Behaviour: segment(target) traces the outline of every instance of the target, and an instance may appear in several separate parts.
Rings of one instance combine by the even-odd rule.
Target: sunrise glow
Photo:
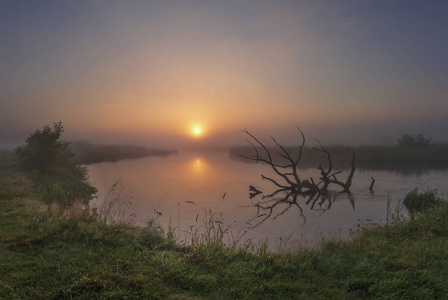
[[[192,133],[194,137],[198,138],[202,136],[203,134],[203,130],[201,126],[197,125],[195,125],[192,129]]]
[[[327,0],[317,4],[312,1],[95,1],[95,5],[85,5],[83,1],[2,1],[0,24],[1,51],[0,118],[0,148],[13,148],[23,143],[29,132],[61,120],[66,127],[66,140],[83,140],[106,144],[132,144],[164,149],[176,149],[186,147],[229,147],[248,144],[241,130],[247,128],[259,137],[272,135],[288,144],[297,143],[295,127],[299,127],[310,139],[318,138],[325,144],[393,144],[401,133],[420,133],[444,142],[448,141],[446,74],[448,59],[446,1],[400,1],[399,9],[393,1],[347,1],[342,4]]]

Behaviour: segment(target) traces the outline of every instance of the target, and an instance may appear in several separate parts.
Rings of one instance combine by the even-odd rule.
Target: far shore
[[[78,163],[86,165],[104,162],[115,162],[126,159],[135,159],[150,156],[166,156],[179,154],[177,150],[158,149],[142,147],[143,146],[127,145],[110,145],[96,144],[85,141],[76,141],[70,143],[70,146],[78,162]],[[0,149],[0,156],[4,158],[14,158],[14,149]]]
[[[387,146],[338,146],[336,145],[324,146],[331,154],[332,165],[339,169],[349,169],[354,152],[356,168],[367,170],[411,171],[436,170],[444,170],[448,169],[448,144],[434,144],[426,147],[413,147]],[[328,159],[325,153],[317,151],[311,147],[304,147],[302,157],[298,167],[301,168],[317,168],[321,163],[324,167],[328,163]],[[233,147],[229,150],[231,159],[249,163],[257,163],[247,159],[242,156],[250,157],[256,152],[251,146],[241,146],[239,147]],[[266,147],[271,152],[273,160],[279,162],[282,160],[279,149],[275,147]],[[298,146],[294,147],[285,147],[285,149],[291,149],[293,155],[298,155]],[[260,148],[256,148],[260,155],[266,155],[265,151]]]
[[[330,152],[333,166],[340,169],[349,168],[354,152],[356,168],[367,170],[409,171],[442,170],[448,169],[448,143],[431,145],[427,147],[401,147],[396,145],[384,146],[371,145],[367,146],[352,146],[330,145],[324,147]],[[157,156],[161,157],[179,154],[178,149],[160,149],[131,145],[105,145],[82,141],[74,141],[70,145],[79,163],[84,164],[92,164],[104,162],[115,162],[126,159],[134,159],[152,156]],[[250,146],[234,146],[232,147],[206,147],[186,148],[181,151],[208,153],[228,153],[231,159],[247,163],[255,163],[254,161],[248,160],[243,157],[254,155],[254,149]],[[303,148],[303,154],[298,167],[302,169],[315,168],[320,164],[324,165],[329,163],[325,153],[319,152],[308,146]],[[274,160],[280,163],[279,149],[272,146],[267,147],[271,153]],[[0,156],[14,158],[14,149],[0,149]],[[286,149],[291,149],[293,156],[298,154],[298,146],[287,146]],[[261,155],[265,154],[263,149],[257,148]]]

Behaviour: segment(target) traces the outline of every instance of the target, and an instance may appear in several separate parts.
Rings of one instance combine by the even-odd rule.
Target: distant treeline
[[[174,154],[177,154],[177,150],[169,150],[149,149],[141,146],[123,145],[105,145],[95,144],[84,141],[76,141],[69,144],[78,162],[82,164],[90,164],[104,162],[113,162],[125,159],[131,159],[140,158],[148,156],[166,156]]]
[[[369,170],[388,170],[411,171],[417,171],[431,169],[437,169],[439,170],[448,169],[448,144],[433,144],[426,147],[377,146],[359,146],[355,147],[349,146],[324,146],[331,154],[333,166],[339,169],[349,169],[354,150],[356,154],[355,164],[357,168]],[[299,168],[315,168],[322,164],[325,168],[328,163],[326,154],[315,150],[310,147],[304,147],[301,160],[299,164]],[[230,148],[230,157],[235,160],[244,161],[250,163],[254,162],[243,158],[239,155],[250,156],[254,154],[254,149],[250,146],[243,146]],[[282,158],[277,154],[280,154],[279,149],[275,147],[267,147],[273,154],[273,159],[277,162],[281,162]],[[285,147],[291,150],[296,156],[298,152],[297,147]],[[263,154],[263,149],[257,148],[260,154]]]

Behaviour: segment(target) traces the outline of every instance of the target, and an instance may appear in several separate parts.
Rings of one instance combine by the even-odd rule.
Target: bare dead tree
[[[329,185],[337,185],[343,188],[342,192],[350,193],[350,189],[355,169],[355,152],[353,155],[350,173],[345,182],[338,180],[336,176],[343,171],[333,172],[331,155],[318,140],[319,148],[314,147],[313,149],[327,154],[328,164],[328,168],[326,171],[320,164],[318,168],[321,172],[320,182],[316,183],[312,177],[308,179],[302,180],[299,175],[297,167],[302,157],[303,149],[305,145],[305,137],[302,131],[296,127],[300,134],[301,140],[296,147],[297,151],[294,155],[291,147],[288,149],[279,143],[272,135],[271,138],[279,150],[278,155],[286,162],[280,163],[273,159],[273,154],[262,142],[246,129],[242,131],[251,138],[247,140],[254,150],[254,154],[250,156],[239,155],[246,159],[267,164],[273,169],[278,178],[268,177],[262,174],[262,179],[270,181],[282,191],[288,191],[294,193],[305,195],[309,195],[327,193]]]
[[[297,147],[298,151],[298,155],[295,157],[292,156],[292,149],[288,150],[277,142],[275,138],[271,136],[271,138],[280,150],[279,156],[285,159],[287,163],[281,164],[274,162],[273,156],[268,148],[258,139],[246,129],[242,131],[247,134],[255,143],[255,144],[249,139],[247,140],[255,152],[255,154],[251,156],[239,155],[246,159],[265,163],[271,167],[274,171],[284,182],[280,182],[277,180],[267,176],[261,175],[262,178],[271,182],[279,188],[282,189],[297,192],[302,192],[303,184],[297,172],[297,167],[302,155],[302,150],[305,144],[305,138],[303,133],[297,126],[297,128],[301,135],[302,140]],[[264,156],[260,154],[256,145],[258,145],[264,153]]]
[[[318,168],[321,172],[321,182],[323,183],[323,187],[321,189],[322,192],[328,192],[328,186],[331,184],[339,185],[343,188],[343,192],[350,193],[350,189],[355,170],[355,151],[353,154],[351,165],[351,169],[346,181],[344,182],[338,180],[336,175],[341,173],[342,171],[332,173],[332,163],[331,156],[330,152],[325,149],[318,139],[316,140],[321,148],[312,147],[316,150],[327,154],[328,162],[328,169],[326,172],[320,164]]]
[[[251,185],[249,187],[249,191],[250,199],[251,199],[257,196],[257,195],[262,193],[262,191],[261,191],[255,187]]]
[[[355,170],[355,153],[353,153],[350,172],[345,181],[339,180],[337,176],[343,171],[333,171],[332,157],[329,151],[317,139],[318,147],[312,148],[327,155],[328,167],[324,168],[321,163],[318,168],[320,172],[320,177],[318,183],[311,177],[308,179],[302,179],[299,173],[298,165],[302,157],[303,150],[305,145],[305,137],[302,131],[297,127],[301,138],[296,146],[292,148],[287,148],[277,142],[275,138],[270,136],[275,145],[276,149],[269,148],[256,137],[246,129],[242,131],[249,136],[248,142],[252,147],[254,154],[250,156],[240,155],[243,158],[269,165],[277,176],[272,178],[261,174],[262,179],[272,182],[277,188],[277,190],[269,194],[262,195],[262,200],[253,205],[257,208],[255,216],[246,223],[252,227],[256,227],[260,225],[270,218],[275,219],[284,214],[294,207],[298,208],[305,224],[306,220],[302,207],[303,203],[311,210],[322,214],[331,208],[332,204],[335,202],[337,193],[330,190],[330,186],[335,185],[341,187],[343,192],[347,193],[354,210],[354,201],[350,193],[350,189]],[[250,185],[249,190],[251,199],[264,192]],[[280,156],[280,160],[274,156]]]

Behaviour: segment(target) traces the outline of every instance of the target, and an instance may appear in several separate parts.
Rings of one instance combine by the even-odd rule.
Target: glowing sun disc
[[[202,128],[198,126],[197,126],[193,128],[192,131],[193,135],[197,137],[201,136],[203,131],[202,132]]]

